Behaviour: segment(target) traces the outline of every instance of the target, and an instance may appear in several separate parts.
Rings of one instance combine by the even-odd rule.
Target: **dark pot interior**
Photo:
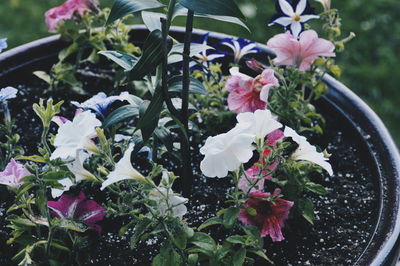
[[[317,108],[329,116],[333,127],[338,126],[347,133],[354,141],[366,167],[371,171],[376,178],[372,181],[379,196],[373,220],[374,225],[363,252],[353,261],[358,265],[393,265],[397,260],[399,256],[398,238],[400,230],[400,214],[399,210],[400,194],[400,158],[396,147],[389,133],[379,118],[366,104],[351,91],[342,84],[330,76],[325,76],[324,80],[328,84],[330,89],[329,93],[316,103]],[[55,62],[58,52],[68,44],[60,40],[58,36],[53,36],[15,48],[0,55],[0,88],[21,80],[32,78],[32,70],[46,70]],[[137,26],[132,32],[132,41],[136,44],[141,45],[148,32],[143,26]],[[229,36],[212,32],[209,39],[211,44],[217,44],[220,40]],[[259,46],[263,52],[256,56],[260,60],[266,60],[268,55],[273,55],[266,47],[260,44]],[[178,40],[183,39],[182,28],[174,28],[170,34]],[[198,30],[194,31],[194,38],[198,38],[206,32]],[[355,173],[361,169],[354,169]]]

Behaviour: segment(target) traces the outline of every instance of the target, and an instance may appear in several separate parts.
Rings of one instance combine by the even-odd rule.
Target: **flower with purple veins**
[[[129,94],[128,92],[123,92],[118,96],[111,96],[107,97],[107,95],[103,92],[101,92],[96,95],[82,103],[79,103],[75,101],[71,101],[71,105],[72,104],[78,108],[80,108],[86,110],[92,110],[99,114],[103,118],[107,109],[113,102],[117,101],[121,101],[128,100]]]
[[[256,43],[242,38],[225,38],[221,43],[221,45],[229,47],[233,52],[234,59],[234,63],[239,63],[239,62],[245,55],[257,53],[260,51],[257,47]]]
[[[18,91],[17,89],[9,86],[10,87],[2,88],[0,91],[0,101],[5,101],[11,99],[16,98]],[[0,43],[0,48],[1,48],[1,44]],[[1,53],[1,49],[0,50]]]
[[[309,20],[319,18],[319,16],[315,15],[314,8],[312,8],[307,0],[276,0],[276,7],[277,13],[272,17],[270,22],[268,25],[278,24],[285,27],[285,28],[289,28],[295,38],[297,39],[303,28],[303,24]]]
[[[1,38],[0,41],[0,53],[5,49],[8,47],[7,40],[7,38]]]
[[[98,222],[103,220],[107,210],[93,200],[87,200],[86,195],[82,192],[80,192],[79,196],[74,197],[64,194],[61,197],[58,201],[48,201],[48,206],[52,211],[52,215],[57,218],[63,219],[65,218],[72,219],[77,221],[81,221],[93,229],[100,234],[102,229],[97,223]]]
[[[194,56],[206,69],[209,68],[209,63],[214,61],[217,60],[217,59],[225,56],[224,54],[220,54],[216,53],[212,50],[210,49],[208,49]],[[200,44],[207,45],[208,43],[209,33],[204,34],[200,40],[201,41],[195,42]],[[197,69],[198,67],[196,62],[191,62],[190,66],[192,70],[193,69]]]

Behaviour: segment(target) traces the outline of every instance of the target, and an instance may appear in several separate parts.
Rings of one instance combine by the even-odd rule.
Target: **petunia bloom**
[[[82,103],[79,103],[75,101],[71,101],[71,105],[72,104],[78,108],[85,110],[90,110],[94,111],[102,117],[104,117],[108,107],[114,102],[117,101],[121,101],[128,100],[129,94],[128,92],[123,92],[118,96],[111,96],[107,97],[107,95],[103,92],[101,92]]]
[[[158,206],[158,209],[161,215],[165,215],[168,211],[168,207],[171,209],[173,218],[174,217],[179,217],[181,220],[183,217],[187,212],[187,208],[184,204],[188,201],[188,199],[175,195],[173,191],[169,189],[162,187],[158,187],[158,188],[151,191],[149,197],[153,201],[157,202]]]
[[[0,53],[5,49],[8,47],[7,40],[7,38],[1,38],[0,41]]]
[[[65,218],[81,221],[87,225],[92,228],[100,234],[102,229],[97,223],[103,220],[106,213],[106,209],[101,206],[93,200],[87,200],[85,194],[81,191],[78,197],[73,197],[65,194],[57,201],[48,201],[48,207],[52,210],[52,214],[54,217],[62,219]]]
[[[63,159],[68,159],[75,158],[77,150],[84,149],[84,150],[88,149],[91,145],[91,138],[96,137],[96,128],[101,126],[101,122],[96,118],[94,114],[89,111],[85,111],[75,116],[72,122],[68,121],[60,126],[57,134],[54,141],[54,145],[56,148],[52,154],[50,159],[54,160],[58,158]]]
[[[289,27],[294,37],[297,38],[302,30],[304,23],[312,19],[320,18],[314,14],[314,10],[309,4],[308,0],[295,0],[291,1],[283,0],[278,0],[276,3],[277,14],[273,16],[269,25],[270,26],[274,24],[278,24],[285,27]]]
[[[3,101],[10,100],[8,99],[16,98],[18,91],[17,89],[9,86],[10,87],[2,88],[0,91],[0,102]]]
[[[45,19],[49,32],[55,32],[58,25],[62,22],[66,20],[71,19],[77,14],[82,15],[87,11],[93,9],[97,9],[97,1],[93,0],[68,0],[60,6],[48,10],[45,14]]]
[[[259,53],[259,50],[256,43],[242,38],[225,38],[221,43],[221,45],[229,47],[232,50],[234,58],[234,62],[237,64],[243,57],[249,54]]]
[[[69,190],[74,184],[70,178],[65,178],[58,181],[58,183],[63,187],[62,189],[56,188],[51,188],[51,192],[52,198],[57,198],[61,196],[64,192],[69,191]]]
[[[258,191],[254,191],[249,194],[250,197],[244,204],[245,207],[254,209],[256,212],[256,216],[252,213],[250,214],[247,209],[241,209],[238,218],[243,224],[256,226],[260,229],[261,237],[269,235],[274,242],[284,240],[282,233],[282,229],[284,225],[285,220],[287,220],[290,210],[294,203],[283,199],[279,198],[274,199],[273,202],[265,200],[263,200],[271,197],[271,194]],[[272,196],[276,196],[280,194],[280,190],[276,189]]]
[[[75,160],[71,163],[67,165],[68,168],[74,175],[77,183],[84,180],[96,180],[96,178],[94,175],[84,168],[84,161],[89,158],[89,154],[87,153],[83,150],[77,150],[75,158]]]
[[[264,109],[268,102],[269,92],[272,87],[279,86],[279,82],[275,76],[274,70],[270,69],[266,69],[259,75],[255,79],[239,72],[238,68],[231,68],[231,77],[227,80],[225,88],[229,91],[228,102],[228,106],[231,111],[238,113],[249,112],[253,112],[259,109]]]
[[[276,57],[273,61],[274,64],[278,66],[284,65],[285,66],[294,66],[298,68],[302,71],[308,70],[316,59],[321,56],[334,57],[335,55],[334,51],[335,47],[333,43],[327,40],[318,37],[317,33],[313,29],[302,32],[298,40],[291,34],[289,32],[277,35],[268,40],[267,47],[276,53]]]
[[[299,146],[295,152],[291,156],[292,159],[297,161],[308,161],[320,166],[328,172],[332,177],[333,173],[332,166],[327,162],[329,158],[326,158],[322,152],[317,152],[316,147],[310,144],[304,136],[301,136],[291,128],[286,126],[284,132],[285,137],[289,137],[293,139]]]
[[[0,184],[2,185],[6,185],[12,188],[17,188],[23,184],[24,183],[20,180],[24,177],[31,175],[31,173],[26,169],[25,169],[23,165],[18,163],[13,159],[11,159],[11,160],[7,165],[4,171],[0,172]]]
[[[149,182],[152,184],[150,180],[147,179],[134,168],[133,167],[131,161],[131,154],[134,150],[134,146],[135,145],[131,144],[124,154],[120,161],[116,164],[114,171],[113,171],[108,175],[106,180],[102,183],[101,190],[103,190],[108,186],[117,182],[125,180],[135,180],[140,182],[149,184]]]
[[[226,55],[217,53],[211,49],[207,49],[202,52],[195,55],[194,57],[206,68],[210,67],[210,62],[212,62],[216,60],[225,56]],[[209,33],[207,33],[203,35],[198,43],[205,45],[209,44],[208,43]],[[197,66],[196,62],[191,62],[190,66],[193,70],[197,68]]]
[[[229,132],[212,137],[208,137],[205,144],[200,150],[201,154],[206,155],[200,164],[200,168],[203,174],[208,177],[217,177],[221,178],[226,177],[229,171],[233,171],[238,169],[242,163],[245,163],[249,161],[253,155],[254,148],[251,144],[254,142],[255,136],[251,134],[241,133],[234,129]]]

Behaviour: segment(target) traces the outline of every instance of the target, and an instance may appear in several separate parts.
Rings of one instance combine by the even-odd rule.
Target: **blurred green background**
[[[346,46],[346,51],[338,56],[338,64],[342,66],[343,70],[341,81],[353,90],[371,106],[385,122],[399,145],[400,143],[400,56],[400,24],[397,20],[400,13],[400,5],[399,0],[332,0],[332,7],[340,9],[343,26],[342,31],[345,36],[351,31],[356,33],[357,37]],[[62,4],[63,0],[1,0],[0,7],[0,37],[9,37],[9,48],[49,35],[44,20],[44,12],[52,7]],[[264,43],[281,28],[277,27],[266,27],[267,22],[274,11],[273,5],[274,0],[237,0],[248,19],[247,23],[252,31],[251,35],[238,26],[216,22],[197,21],[196,26],[205,29],[241,36]],[[110,7],[113,0],[100,0],[102,7]],[[309,1],[320,11],[320,4],[313,0]]]

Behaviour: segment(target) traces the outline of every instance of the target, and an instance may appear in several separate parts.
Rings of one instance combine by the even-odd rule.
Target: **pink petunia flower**
[[[81,221],[88,226],[92,228],[100,234],[102,229],[96,223],[103,220],[106,213],[106,209],[105,209],[94,201],[92,200],[87,200],[85,194],[81,191],[78,197],[74,197],[64,194],[61,197],[58,201],[48,201],[48,206],[52,211],[52,215],[57,218],[67,218],[76,220]]]
[[[72,19],[76,13],[83,15],[87,11],[91,9],[96,9],[97,5],[97,1],[93,0],[67,0],[65,3],[57,7],[52,8],[45,13],[45,20],[48,27],[49,32],[55,32],[58,25],[65,20]]]
[[[276,57],[273,61],[275,65],[279,66],[283,65],[288,66],[295,66],[302,71],[308,70],[316,58],[323,56],[330,57],[334,57],[335,55],[334,51],[335,47],[333,43],[327,40],[318,37],[317,33],[313,30],[307,30],[300,34],[299,41],[290,33],[288,32],[276,35],[267,42],[267,47],[276,53]]]
[[[260,173],[260,168],[255,164],[245,171],[245,176],[242,176],[239,180],[238,187],[244,192],[248,193],[246,192],[262,191],[264,186],[264,181],[273,179],[270,173],[275,170],[279,163],[279,161],[276,161],[266,167],[269,169]],[[276,148],[276,143],[284,137],[284,133],[278,129],[267,135],[267,145]],[[269,148],[265,148],[263,155],[263,159],[261,159],[256,163],[266,165],[266,160],[271,152]],[[259,180],[261,174],[263,178]],[[255,186],[250,189],[253,184]]]
[[[253,112],[259,109],[264,109],[268,101],[269,90],[275,86],[279,86],[279,83],[277,79],[274,74],[275,74],[274,70],[270,69],[266,69],[259,75],[255,78],[250,77],[239,72],[237,68],[232,68],[231,72],[232,76],[228,79],[225,88],[229,91],[228,102],[228,106],[231,111],[238,113],[249,112]]]
[[[247,209],[241,209],[238,218],[243,224],[247,225],[251,225],[255,226],[259,228],[261,233],[261,238],[269,235],[274,242],[284,240],[284,238],[281,231],[284,226],[284,222],[288,217],[289,212],[294,203],[280,198],[277,198],[272,202],[265,200],[261,200],[271,197],[271,193],[267,193],[256,191],[249,194],[250,198],[244,204],[247,208],[251,208],[256,211],[256,215],[251,215]],[[272,196],[276,196],[280,194],[280,189],[276,189]]]
[[[9,187],[13,188],[17,188],[23,184],[23,182],[19,180],[27,176],[31,175],[31,174],[28,170],[24,168],[22,164],[17,163],[14,159],[11,159],[11,160],[8,164],[3,172],[0,172],[0,184],[9,186]]]

